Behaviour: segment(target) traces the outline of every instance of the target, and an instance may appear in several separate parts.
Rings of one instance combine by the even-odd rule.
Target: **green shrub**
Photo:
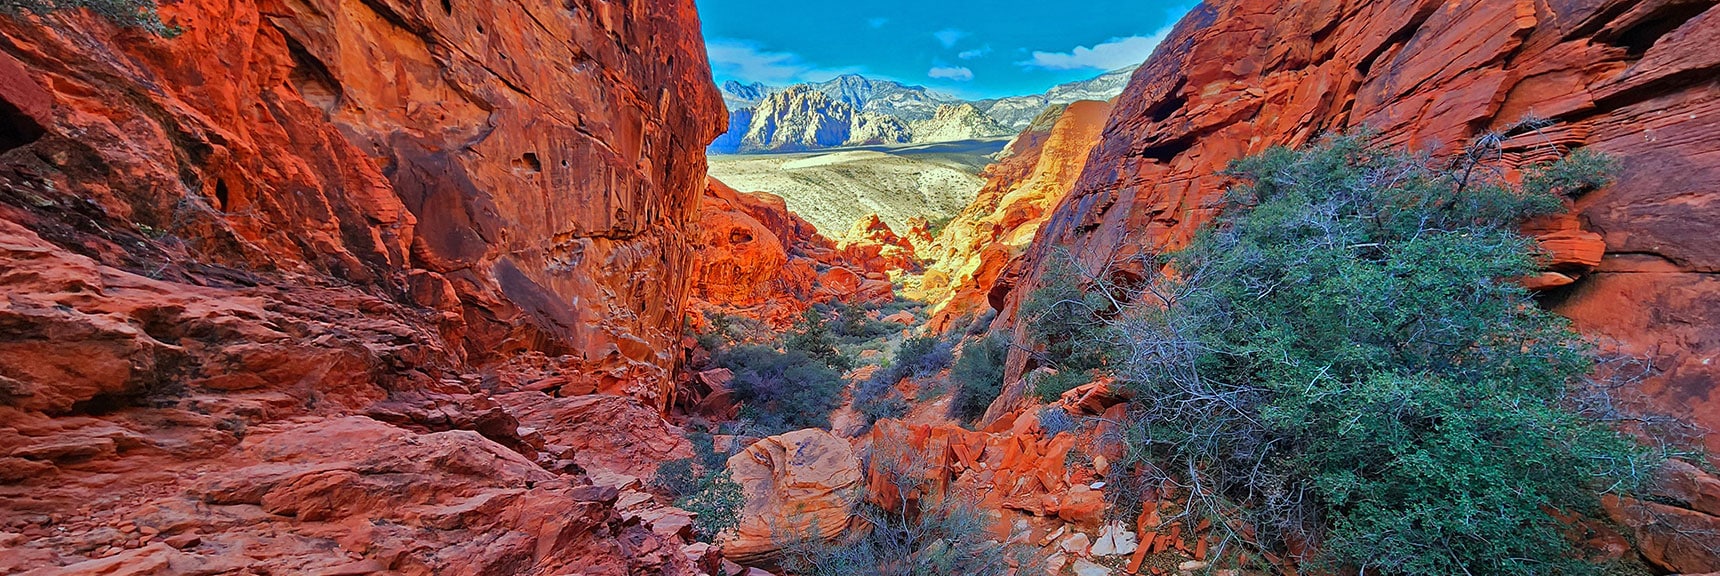
[[[1128,425],[1132,458],[1113,468],[1139,474],[1171,469],[1219,505],[1208,513],[1244,514],[1258,530],[1258,545],[1283,550],[1286,540],[1311,541],[1323,555],[1305,560],[1334,571],[1374,574],[1575,574],[1592,572],[1561,531],[1566,527],[1548,511],[1591,511],[1598,492],[1626,490],[1648,469],[1644,451],[1608,428],[1593,403],[1571,401],[1593,385],[1594,353],[1565,320],[1537,306],[1530,293],[1511,280],[1536,272],[1536,245],[1517,231],[1522,220],[1560,209],[1559,193],[1574,194],[1598,183],[1599,157],[1577,154],[1557,165],[1529,170],[1523,186],[1508,185],[1485,161],[1496,154],[1474,149],[1453,167],[1384,149],[1365,136],[1331,138],[1303,151],[1278,149],[1234,163],[1231,174],[1244,180],[1224,218],[1168,261],[1176,274],[1158,278],[1113,325],[1125,336],[1118,376],[1136,392]]]
[[[779,350],[764,346],[744,345],[719,352],[714,363],[735,373],[729,387],[742,407],[741,415],[754,423],[762,433],[770,435],[807,428],[825,428],[829,426],[829,413],[841,404],[841,393],[846,384],[841,374],[822,361],[800,350]]]
[[[1025,323],[1027,336],[1044,348],[1033,356],[1037,364],[1057,370],[1057,374],[1038,383],[1032,392],[1042,400],[1051,402],[1064,392],[1092,381],[1090,371],[1109,366],[1116,351],[1114,332],[1106,320],[1118,311],[1118,303],[1112,299],[1104,282],[1085,281],[1072,257],[1060,251],[1048,262],[1042,276],[1041,287],[1031,292],[1021,308],[1020,316]]]
[[[856,389],[854,396],[854,408],[864,416],[868,425],[880,419],[901,417],[910,408],[907,401],[895,386],[907,377],[923,378],[934,375],[950,365],[953,358],[952,343],[934,336],[921,336],[908,339],[901,344],[890,362],[876,371]]]
[[[827,325],[825,315],[816,309],[808,309],[787,336],[784,343],[787,349],[801,351],[822,361],[833,369],[845,372],[855,367],[853,360],[838,350],[834,339]]]
[[[165,24],[161,21],[154,2],[147,0],[0,0],[0,13],[17,16],[26,13],[45,15],[59,11],[85,8],[119,26],[140,29],[160,36],[172,38],[182,32],[178,27]]]
[[[694,447],[694,457],[661,462],[651,481],[652,486],[671,499],[675,506],[695,514],[693,527],[697,537],[706,542],[715,542],[716,537],[724,531],[738,526],[740,513],[745,504],[744,492],[726,468],[727,452],[716,450],[711,435],[696,431],[688,436]]]
[[[1005,364],[1008,349],[1006,339],[1000,335],[994,335],[968,343],[963,348],[950,374],[957,387],[950,408],[950,416],[964,423],[971,423],[982,416],[1001,392],[1005,373]]]

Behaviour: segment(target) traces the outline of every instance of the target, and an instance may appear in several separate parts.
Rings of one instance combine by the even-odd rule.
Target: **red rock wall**
[[[685,455],[678,431],[651,416],[665,409],[690,278],[707,142],[722,130],[724,113],[709,74],[692,0],[648,2],[182,0],[162,6],[163,17],[186,31],[172,40],[120,29],[86,13],[68,13],[43,21],[0,17],[0,574],[43,568],[66,574],[208,572],[470,574],[691,574],[684,518],[618,487],[646,466],[630,458]],[[542,391],[633,396],[553,399]]]
[[[5,20],[0,73],[9,79],[0,100],[32,111],[10,116],[41,131],[24,154],[11,155],[3,168],[8,202],[20,223],[110,263],[142,269],[188,258],[266,274],[310,274],[416,295],[423,305],[452,312],[445,335],[482,361],[524,349],[582,356],[592,368],[660,376],[672,363],[689,276],[691,233],[703,187],[703,145],[722,130],[724,114],[709,75],[692,3],[319,1],[264,2],[177,2],[163,8],[164,17],[187,31],[171,41],[113,28],[85,15],[57,16],[58,27]],[[184,255],[133,246],[137,239],[174,238]]]
[[[1539,133],[1511,135],[1505,152],[1520,156],[1547,141],[1566,146],[1586,146],[1622,160],[1617,184],[1578,200],[1573,218],[1548,226],[1579,242],[1549,245],[1586,249],[1578,225],[1601,235],[1605,256],[1575,284],[1546,293],[1548,304],[1576,321],[1578,329],[1652,361],[1659,372],[1647,386],[1660,409],[1720,430],[1719,380],[1720,254],[1713,239],[1720,233],[1720,82],[1720,11],[1714,0],[1210,0],[1189,14],[1131,81],[1074,191],[1060,203],[1028,253],[1021,284],[1007,295],[1009,311],[1028,294],[1053,247],[1068,247],[1090,268],[1110,258],[1178,246],[1209,218],[1227,181],[1216,174],[1231,160],[1279,144],[1299,145],[1324,132],[1368,124],[1392,142],[1445,151],[1489,130],[1502,130],[1532,115],[1554,121]],[[1027,366],[1024,355],[1016,354],[1013,376]],[[1709,435],[1709,448],[1720,448],[1720,435]]]

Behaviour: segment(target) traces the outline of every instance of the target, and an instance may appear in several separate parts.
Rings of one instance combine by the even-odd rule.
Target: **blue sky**
[[[1144,61],[1160,38],[1193,5],[1191,0],[1074,1],[1060,2],[1013,0],[883,0],[842,2],[774,0],[697,0],[717,81],[736,80],[779,85],[827,79],[846,72],[937,88],[969,99],[1040,93],[1057,83],[1083,79]]]

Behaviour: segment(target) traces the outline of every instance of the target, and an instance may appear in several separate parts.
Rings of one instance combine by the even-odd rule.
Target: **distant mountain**
[[[731,129],[712,144],[712,150],[721,153],[764,151],[802,151],[845,146],[908,143],[911,139],[908,127],[893,117],[872,112],[864,112],[811,86],[799,85],[765,94],[751,108],[742,108],[731,113]]]
[[[984,114],[971,103],[944,105],[938,108],[933,117],[910,124],[913,142],[918,143],[948,142],[979,139],[1000,138],[1014,135],[1016,131],[1002,125]]]
[[[1012,97],[975,102],[974,105],[1000,124],[1018,131],[1026,128],[1043,112],[1049,107],[1084,100],[1106,101],[1119,95],[1127,85],[1138,65],[1110,72],[1092,79],[1057,85],[1043,94]]]
[[[870,144],[928,143],[1008,137],[1019,132],[1048,107],[1083,100],[1109,100],[1125,88],[1135,68],[1127,68],[1087,80],[1063,84],[1041,94],[969,102],[928,88],[850,74],[824,82],[781,87],[726,81],[720,88],[731,114],[729,131],[711,144],[710,152],[719,154],[796,151]]]

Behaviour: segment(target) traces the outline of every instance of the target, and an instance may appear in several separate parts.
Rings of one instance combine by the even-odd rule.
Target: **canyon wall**
[[[1112,106],[1108,102],[1086,100],[1048,107],[1006,147],[1004,157],[985,169],[986,185],[978,192],[974,201],[945,226],[923,256],[930,261],[922,286],[933,308],[932,329],[943,332],[964,319],[978,319],[989,307],[991,289],[1013,260],[1020,257],[1059,200],[1070,191],[1099,135]]]
[[[129,269],[192,276],[182,260],[270,275],[312,275],[414,296],[422,306],[450,312],[442,332],[453,344],[485,361],[524,349],[579,356],[593,369],[662,374],[672,363],[692,254],[689,249],[704,177],[703,144],[722,130],[723,110],[708,73],[692,4],[578,3],[265,2],[185,2],[164,9],[165,18],[185,31],[171,40],[113,28],[85,15],[57,16],[54,27],[9,19],[4,23],[6,88],[8,151],[4,181],[12,219],[71,249]]]
[[[631,455],[684,456],[686,443],[657,417],[670,398],[704,186],[704,146],[723,129],[724,112],[709,73],[693,2],[394,0],[186,0],[162,6],[163,19],[184,31],[171,39],[116,27],[84,11],[0,21],[0,572],[106,573],[118,567],[155,573],[208,573],[249,568],[285,573],[697,573],[702,551],[685,552],[687,523],[625,488],[642,467]]]
[[[1012,312],[1035,287],[1052,253],[1068,249],[1088,270],[1135,254],[1176,248],[1212,217],[1229,180],[1218,173],[1232,160],[1277,145],[1299,145],[1328,132],[1369,125],[1387,142],[1449,153],[1483,133],[1498,131],[1509,163],[1546,158],[1550,145],[1566,150],[1579,146],[1613,155],[1621,161],[1616,184],[1578,199],[1570,217],[1537,223],[1532,231],[1565,267],[1542,286],[1544,301],[1610,348],[1651,360],[1656,372],[1645,386],[1657,409],[1720,430],[1719,380],[1720,254],[1713,240],[1720,227],[1720,97],[1719,4],[1713,0],[1209,0],[1192,11],[1133,77],[1073,191],[1058,204],[1010,280],[997,287],[1004,299],[999,329],[1013,325]],[[1011,379],[1031,366],[1024,353],[1011,357]],[[1708,435],[1709,448],[1720,448],[1720,435]]]

